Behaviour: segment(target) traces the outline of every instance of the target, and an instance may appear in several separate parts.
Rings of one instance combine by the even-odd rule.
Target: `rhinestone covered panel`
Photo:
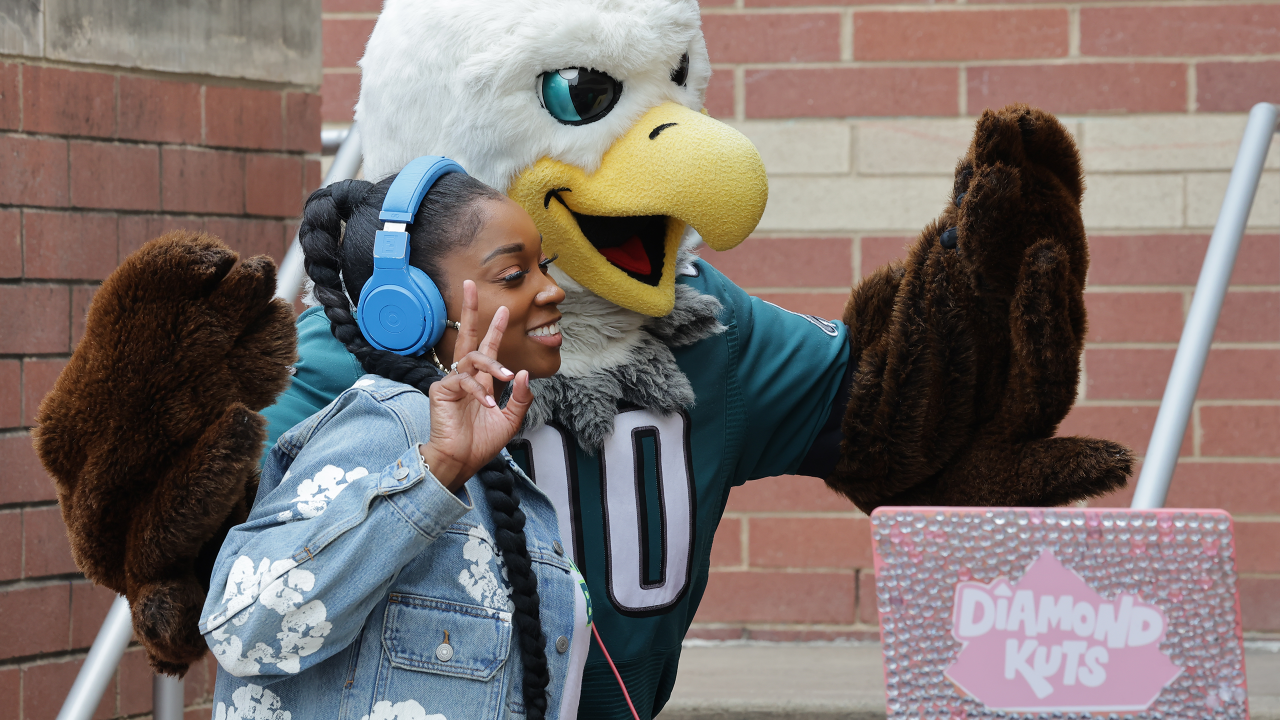
[[[1088,718],[1159,720],[1181,718],[1247,719],[1247,702],[1232,523],[1227,512],[1215,510],[1157,510],[897,507],[876,509],[871,518],[876,574],[876,593],[884,655],[888,717],[935,720],[999,718],[1082,720]],[[1014,585],[1045,548],[1109,602],[1126,592],[1161,608],[1168,622],[1160,648],[1182,671],[1144,712],[1015,712],[990,709],[961,690],[944,675],[964,645],[952,635],[953,603],[957,583],[973,580],[987,584],[1002,576]]]

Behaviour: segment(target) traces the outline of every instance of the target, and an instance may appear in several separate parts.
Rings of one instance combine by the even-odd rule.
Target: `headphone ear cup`
[[[408,272],[420,294],[426,326],[425,330],[426,338],[424,347],[429,348],[434,347],[442,337],[446,326],[447,314],[445,303],[442,294],[434,282],[423,271],[418,268],[410,266]]]
[[[384,279],[374,275],[362,290],[357,311],[357,325],[370,343],[379,349],[406,355],[416,354],[424,345],[423,338],[430,330],[424,300],[416,283],[376,282]]]

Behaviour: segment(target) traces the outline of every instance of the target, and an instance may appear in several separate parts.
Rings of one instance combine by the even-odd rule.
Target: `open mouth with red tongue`
[[[631,277],[648,285],[657,286],[661,278],[665,253],[664,247],[669,218],[662,215],[621,217],[586,215],[570,210],[584,236],[610,263],[624,271]]]

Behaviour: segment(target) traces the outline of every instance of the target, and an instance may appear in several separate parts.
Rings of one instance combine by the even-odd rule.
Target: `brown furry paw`
[[[180,677],[185,674],[190,664],[200,659],[207,651],[207,645],[198,630],[199,617],[204,603],[205,591],[194,577],[151,583],[139,589],[130,604],[134,630],[146,648],[150,662],[156,671]]]
[[[957,249],[973,267],[976,288],[981,292],[1005,297],[1012,293],[1025,251],[1036,242],[1050,237],[1065,247],[1078,280],[1083,287],[1088,255],[1079,207],[1083,186],[1079,156],[1069,134],[1051,114],[1016,104],[998,111],[986,111],[978,122],[971,148],[957,168],[953,208],[944,213],[944,221],[956,227]]]
[[[1104,495],[1124,487],[1133,469],[1133,456],[1129,449],[1117,443],[1099,439],[1071,436],[1047,438],[1027,443],[1023,446],[1019,464],[1018,475],[1028,489],[1028,495],[1016,504],[1024,505],[1056,506],[1068,504]]]
[[[267,406],[289,383],[288,365],[295,360],[296,332],[290,307],[273,298],[276,271],[268,257],[251,258],[237,264],[238,256],[215,237],[177,231],[150,242],[124,260],[96,294],[89,311],[85,335],[39,411],[36,448],[55,482],[76,565],[91,579],[129,597],[136,628],[158,670],[177,674],[207,650],[196,628],[212,558],[231,525],[243,521],[255,489],[266,424],[254,411]]]
[[[1019,104],[982,115],[967,156],[958,164],[953,201],[923,232],[901,267],[877,273],[853,293],[845,314],[857,367],[844,420],[841,458],[827,483],[866,511],[882,504],[1034,505],[1066,503],[1122,487],[1132,468],[1132,453],[1113,442],[1051,436],[1074,403],[1086,325],[1082,292],[1089,261],[1080,208],[1082,184],[1079,156],[1069,134],[1052,115]]]

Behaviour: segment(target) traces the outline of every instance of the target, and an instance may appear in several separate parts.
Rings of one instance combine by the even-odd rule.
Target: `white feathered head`
[[[361,127],[366,177],[377,179],[392,174],[419,155],[445,155],[458,161],[470,174],[507,193],[529,211],[543,235],[545,252],[559,255],[558,267],[591,291],[619,305],[656,317],[668,313],[674,301],[675,252],[687,223],[715,249],[727,249],[744,240],[759,220],[768,194],[760,156],[742,134],[699,113],[711,72],[695,0],[387,0],[360,63],[363,79],[355,116]]]

